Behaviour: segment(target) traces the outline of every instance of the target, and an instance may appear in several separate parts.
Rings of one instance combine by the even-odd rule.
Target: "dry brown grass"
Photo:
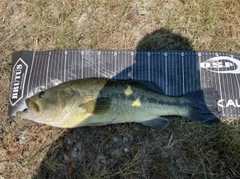
[[[188,122],[183,119],[176,119],[168,130],[157,130],[135,124],[128,124],[98,127],[87,127],[71,130],[64,130],[36,124],[32,122],[12,117],[7,115],[8,103],[8,88],[10,81],[11,57],[12,51],[27,50],[72,49],[77,48],[100,49],[176,49],[213,50],[240,53],[240,0],[210,0],[206,1],[200,0],[171,0],[167,1],[155,0],[121,0],[117,1],[111,0],[92,1],[82,0],[78,1],[56,0],[52,1],[40,0],[0,0],[0,118],[0,178],[122,178],[240,178],[240,137],[239,133],[240,129],[239,120],[230,119],[216,126],[203,126],[192,122]]]

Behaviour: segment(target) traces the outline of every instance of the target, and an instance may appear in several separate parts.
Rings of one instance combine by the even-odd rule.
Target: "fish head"
[[[57,86],[44,91],[40,92],[31,97],[26,99],[25,102],[27,106],[27,108],[22,111],[18,111],[16,115],[19,117],[30,120],[40,123],[47,124],[54,126],[58,126],[72,115],[77,110],[79,103],[78,105],[79,96],[80,96],[78,91],[70,87],[58,86]]]

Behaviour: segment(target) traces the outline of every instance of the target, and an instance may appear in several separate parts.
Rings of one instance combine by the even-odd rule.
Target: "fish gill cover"
[[[12,79],[10,89],[10,98],[9,115],[15,115],[17,111],[22,110],[26,108],[25,99],[35,94],[40,91],[44,90],[70,80],[96,77],[99,78],[108,78],[116,80],[122,80],[126,79],[150,81],[154,82],[163,89],[166,95],[177,96],[207,88],[213,88],[220,94],[220,99],[218,102],[218,110],[222,112],[222,117],[240,117],[240,93],[239,89],[240,73],[240,55],[236,54],[221,52],[195,51],[145,51],[115,50],[53,50],[51,51],[22,51],[14,53],[12,59]]]

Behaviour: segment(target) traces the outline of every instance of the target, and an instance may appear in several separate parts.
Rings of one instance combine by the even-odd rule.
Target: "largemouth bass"
[[[140,81],[117,81],[106,79],[83,79],[66,82],[41,92],[31,97],[26,99],[26,104],[28,108],[22,111],[18,111],[16,115],[19,117],[41,123],[63,128],[71,128],[83,126],[95,126],[118,123],[133,122],[141,123],[141,124],[157,128],[166,128],[170,122],[165,118],[163,116],[175,115],[184,117],[190,120],[200,121],[207,124],[217,123],[219,120],[216,116],[217,112],[217,106],[218,94],[212,89],[206,89],[203,91],[199,91],[178,97],[168,96],[164,95],[162,89],[152,82]]]

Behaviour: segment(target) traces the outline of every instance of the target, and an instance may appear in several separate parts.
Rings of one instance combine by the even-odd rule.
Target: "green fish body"
[[[164,128],[168,126],[168,120],[163,117],[171,115],[180,116],[193,120],[200,121],[211,124],[219,122],[219,120],[216,116],[217,110],[217,98],[218,96],[215,91],[211,89],[207,89],[205,91],[199,91],[178,97],[166,96],[162,91],[155,83],[142,81],[117,81],[106,79],[82,79],[66,82],[46,90],[26,99],[26,103],[28,107],[26,110],[17,112],[17,116],[37,122],[63,128],[71,128],[83,126],[96,126],[119,123],[132,122],[136,122],[148,126],[159,128]]]

